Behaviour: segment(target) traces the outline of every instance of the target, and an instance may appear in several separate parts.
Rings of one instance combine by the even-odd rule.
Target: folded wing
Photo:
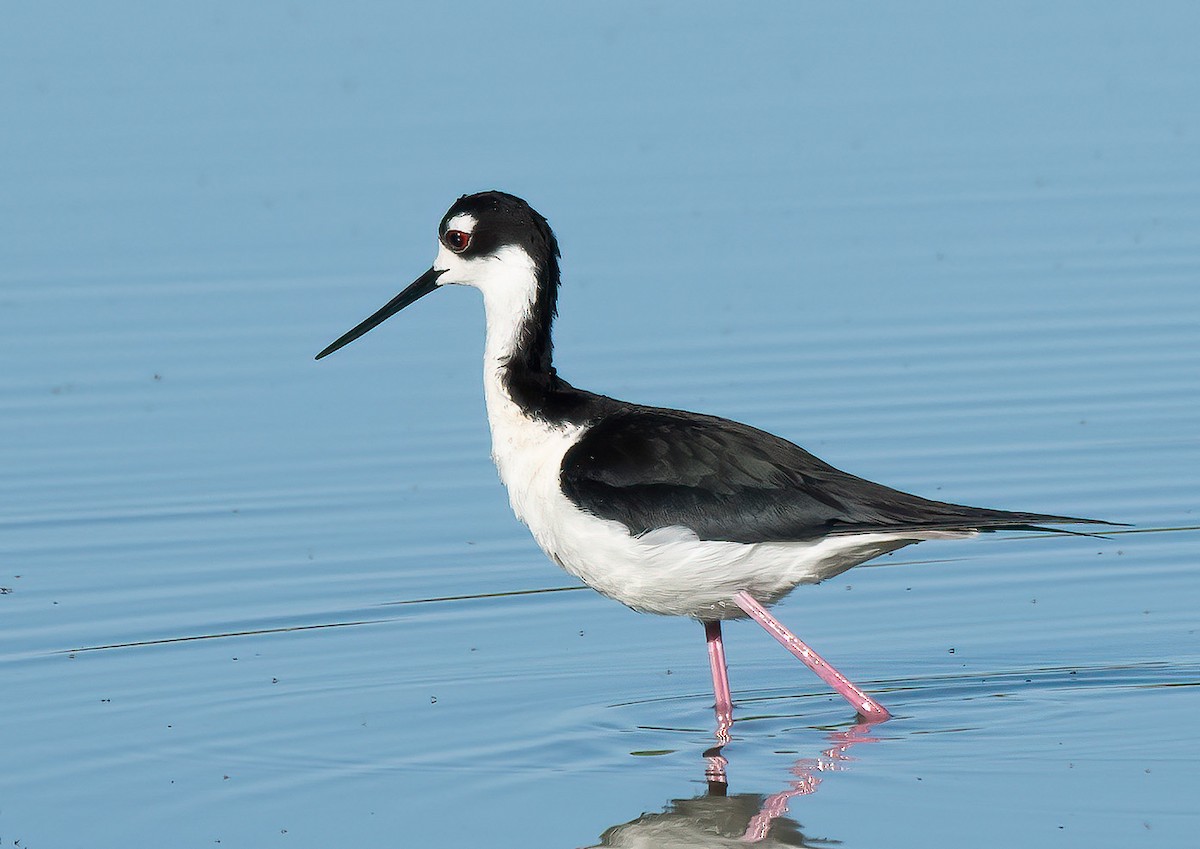
[[[560,479],[565,494],[582,508],[599,517],[622,522],[634,535],[669,526],[689,527],[701,539],[739,542],[798,541],[840,534],[1022,529],[1051,530],[1039,524],[1104,523],[1078,518],[970,507],[926,499],[877,484],[838,470],[786,440],[734,421],[666,409],[634,408],[602,418],[564,456]]]

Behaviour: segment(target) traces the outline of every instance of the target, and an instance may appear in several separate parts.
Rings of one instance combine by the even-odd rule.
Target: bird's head
[[[358,338],[393,315],[441,286],[466,285],[482,290],[490,315],[494,310],[513,323],[530,316],[538,326],[548,328],[555,311],[559,276],[557,241],[546,220],[522,199],[502,192],[489,191],[460,197],[443,216],[438,231],[438,252],[431,268],[375,313],[332,343],[315,357],[320,359]]]

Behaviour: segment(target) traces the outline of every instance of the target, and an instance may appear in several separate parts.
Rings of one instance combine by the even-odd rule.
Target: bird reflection
[[[705,752],[707,791],[693,798],[672,800],[661,813],[647,813],[628,823],[611,827],[602,834],[598,847],[619,847],[623,849],[714,849],[752,844],[763,847],[824,847],[836,844],[836,839],[807,837],[800,829],[800,824],[787,815],[789,802],[796,797],[815,793],[826,773],[843,771],[853,759],[846,753],[856,744],[879,740],[870,736],[872,723],[863,722],[845,730],[831,733],[827,738],[829,745],[815,757],[798,759],[790,770],[792,777],[785,789],[770,795],[748,793],[728,794],[727,762],[719,747]]]

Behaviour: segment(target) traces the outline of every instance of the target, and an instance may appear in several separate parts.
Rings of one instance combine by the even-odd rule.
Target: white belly
[[[800,584],[817,582],[899,546],[895,535],[880,534],[834,537],[816,541],[751,544],[700,540],[690,530],[680,527],[663,528],[635,537],[619,522],[601,519],[576,507],[561,491],[560,476],[562,457],[585,429],[581,426],[554,426],[522,414],[508,399],[488,398],[493,438],[493,455],[516,516],[529,527],[536,541],[551,559],[597,591],[639,611],[707,619],[744,617],[730,598],[743,589],[764,604],[774,603]]]
[[[548,555],[595,590],[642,612],[710,619],[742,618],[745,614],[730,599],[743,589],[765,605],[773,604],[800,584],[817,582],[896,547],[893,537],[881,534],[831,538],[818,541],[753,544],[699,540],[691,530],[680,527],[663,528],[635,537],[619,522],[600,519],[578,510],[560,494],[561,505],[543,537],[534,529],[534,535]]]

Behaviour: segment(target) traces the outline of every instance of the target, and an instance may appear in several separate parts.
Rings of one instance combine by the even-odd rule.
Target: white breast
[[[493,456],[516,516],[529,527],[536,541],[552,560],[599,592],[640,611],[705,619],[742,617],[742,611],[729,601],[736,592],[746,590],[765,604],[774,603],[801,583],[815,583],[896,547],[897,535],[880,534],[834,537],[818,541],[751,544],[700,540],[688,528],[668,527],[635,537],[619,522],[601,519],[580,509],[563,494],[559,478],[563,456],[586,429],[580,425],[553,425],[525,415],[503,390],[499,371],[488,368],[486,397],[493,440]]]

